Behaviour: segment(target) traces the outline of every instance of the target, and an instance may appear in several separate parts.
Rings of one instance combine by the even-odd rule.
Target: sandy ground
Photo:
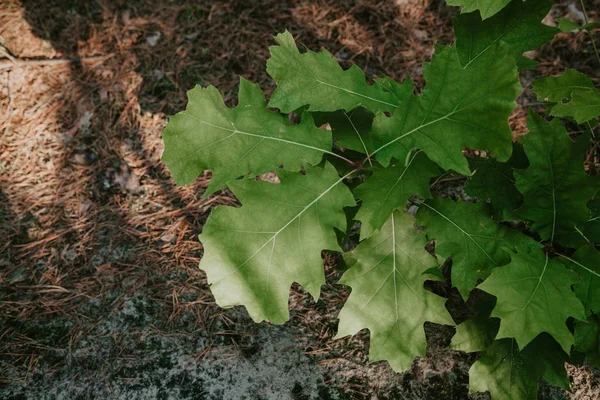
[[[386,363],[368,364],[368,332],[334,341],[338,313],[349,292],[335,283],[340,275],[339,254],[324,254],[328,282],[317,304],[299,287],[291,288],[291,321],[283,326],[252,323],[243,308],[223,310],[215,305],[202,271],[197,268],[203,249],[197,238],[212,207],[237,203],[227,190],[205,198],[201,197],[211,175],[207,172],[192,186],[176,188],[160,159],[162,148],[160,134],[169,116],[185,107],[185,91],[197,84],[218,86],[229,105],[235,104],[238,75],[259,83],[268,95],[275,87],[264,69],[273,35],[288,28],[301,43],[312,49],[327,48],[345,67],[355,62],[371,77],[385,73],[400,81],[409,76],[422,88],[421,67],[432,55],[436,43],[452,43],[451,19],[455,12],[440,1],[343,1],[149,1],[5,0],[0,3],[0,130],[0,357],[0,399],[486,399],[488,394],[469,395],[467,371],[477,356],[446,350],[453,329],[426,325],[429,341],[428,358],[419,360],[404,374],[393,373]],[[559,35],[548,45],[530,55],[541,63],[522,77],[526,89],[532,79],[574,68],[599,79],[588,36],[572,33]],[[569,367],[574,393],[568,395],[540,382],[541,399],[600,399],[599,372],[584,368]],[[515,134],[525,134],[524,106],[541,107],[527,90],[510,122]],[[558,16],[578,21],[579,15],[569,2],[558,3],[545,21],[551,25]],[[586,1],[591,19],[600,20],[600,1]]]

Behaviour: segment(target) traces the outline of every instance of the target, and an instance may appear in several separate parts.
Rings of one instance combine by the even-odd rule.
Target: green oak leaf
[[[580,275],[581,279],[574,287],[575,293],[583,304],[587,314],[596,313],[600,313],[600,253],[591,246],[588,246],[577,250],[570,258],[561,254],[561,259],[564,263],[566,267],[575,271]]]
[[[307,164],[314,165],[320,163],[324,153],[331,153],[331,133],[325,130],[316,128],[310,115],[305,113],[299,126],[292,124],[285,115],[268,111],[261,88],[242,78],[240,82],[239,103],[235,109],[231,109],[226,106],[218,90],[212,86],[204,88],[198,86],[188,92],[189,101],[186,110],[171,118],[163,134],[165,148],[162,158],[178,185],[191,183],[205,170],[212,170],[212,178],[205,195],[226,187],[227,182],[249,174],[258,175],[274,169],[282,164],[286,170],[297,171]]]
[[[395,210],[381,230],[359,244],[357,248],[345,256],[350,267],[339,283],[350,286],[352,291],[339,316],[340,320],[337,337],[352,335],[366,327],[370,332],[370,344],[369,355],[370,361],[387,360],[395,371],[404,371],[410,367],[415,356],[424,356],[426,348],[426,338],[423,324],[427,321],[436,323],[454,325],[453,321],[445,307],[445,299],[427,291],[424,287],[425,278],[423,274],[429,269],[437,266],[437,262],[424,248],[427,242],[425,235],[415,229],[413,219],[405,212]]]
[[[336,144],[340,147],[369,155],[375,149],[370,132],[374,116],[372,112],[362,107],[358,107],[350,111],[343,110],[327,113],[316,112],[312,114],[318,127],[329,123],[333,137],[337,139]]]
[[[560,31],[565,32],[569,32],[581,29],[580,25],[567,19],[561,18],[559,18],[555,21],[559,23],[559,27]]]
[[[590,211],[590,219],[586,223],[584,227],[584,233],[585,237],[591,241],[596,243],[600,243],[600,191],[594,198],[587,203],[587,206]]]
[[[540,22],[547,14],[552,5],[552,0],[530,0],[526,1],[513,1],[501,11],[485,21],[481,20],[479,13],[475,12],[466,14],[460,14],[456,19],[454,25],[457,51],[462,65],[467,66],[479,57],[495,43],[502,41],[509,45],[508,54],[514,57],[520,70],[535,66],[536,62],[528,58],[523,57],[523,53],[537,48],[553,38],[559,29],[545,25]]]
[[[242,203],[240,208],[219,206],[213,211],[204,228],[200,238],[205,250],[200,267],[205,270],[215,299],[222,308],[244,305],[253,319],[258,322],[266,320],[276,323],[283,323],[289,319],[288,302],[290,287],[295,281],[303,286],[314,298],[318,299],[320,288],[325,282],[321,251],[325,249],[340,251],[334,227],[343,232],[346,228],[346,218],[343,208],[355,204],[353,196],[331,165],[326,163],[324,168],[314,167],[308,168],[305,175],[278,170],[281,183],[277,184],[244,180],[230,181],[230,188]]]
[[[592,90],[576,90],[572,91],[570,101],[562,101],[553,106],[550,114],[559,117],[572,117],[579,125],[600,115],[600,89],[595,88]]]
[[[550,102],[551,111],[550,114],[559,117],[572,117],[580,124],[592,119],[600,114],[600,89],[595,88],[593,82],[585,75],[573,69],[567,69],[563,75],[555,77],[547,77],[533,82],[532,91],[536,93],[539,101],[546,101]]]
[[[575,342],[574,347],[575,349],[584,353],[600,351],[600,322],[597,315],[590,315],[586,321],[578,321],[575,323],[574,336]]]
[[[496,318],[477,317],[477,318],[470,319],[458,325],[450,346],[450,349],[467,352],[479,352],[484,350],[492,344],[499,328],[500,320]]]
[[[581,320],[585,319],[584,308],[571,289],[571,285],[578,282],[577,275],[567,270],[557,259],[551,259],[538,247],[533,246],[526,250],[522,245],[516,253],[510,252],[511,260],[510,264],[493,270],[490,277],[478,288],[497,297],[497,303],[491,315],[501,319],[500,329],[497,338],[515,338],[520,347],[526,346],[542,332],[550,333],[568,354],[573,343],[573,337],[566,324],[567,318],[572,317]]]
[[[563,75],[547,77],[534,81],[532,84],[532,92],[537,94],[538,101],[546,101],[554,103],[557,103],[566,98],[570,98],[571,94],[574,90],[592,90],[594,87],[593,83],[589,77],[573,69],[567,69]]]
[[[476,286],[479,280],[486,279],[493,268],[506,264],[510,261],[510,257],[504,248],[513,247],[516,240],[526,239],[526,237],[508,229],[491,219],[489,206],[484,203],[455,202],[449,199],[434,198],[434,200],[421,203],[416,217],[430,238],[436,240],[435,253],[443,258],[452,257],[452,264],[451,275],[452,285],[457,288],[463,298],[467,298],[472,289]]]
[[[580,29],[585,30],[592,30],[600,28],[600,22],[589,22],[591,23],[587,23],[581,26]]]
[[[474,172],[469,178],[465,187],[465,191],[468,195],[484,201],[490,201],[494,209],[511,211],[516,209],[523,203],[523,196],[517,189],[515,185],[515,180],[513,172],[514,168],[522,169],[528,167],[528,161],[524,153],[522,146],[518,143],[514,143],[511,159],[505,163],[499,162],[493,158],[489,158],[478,157],[469,159],[470,168]]]
[[[583,167],[583,163],[589,139],[586,134],[575,143],[571,142],[564,127],[558,118],[548,122],[530,110],[528,118],[529,133],[522,137],[524,149],[531,164],[527,169],[514,171],[517,189],[524,195],[524,203],[517,211],[518,215],[533,222],[530,230],[539,234],[543,240],[556,241],[566,246],[573,246],[583,243],[582,230],[589,217],[589,213],[585,203],[598,191],[598,180],[586,174]]]
[[[270,47],[271,57],[267,63],[267,72],[277,83],[277,87],[270,99],[268,106],[278,108],[286,114],[304,106],[309,106],[309,111],[331,111],[344,110],[349,111],[361,105],[374,112],[379,111],[391,111],[397,108],[398,100],[395,95],[386,90],[378,84],[372,85],[367,84],[363,71],[355,65],[345,71],[341,67],[328,51],[300,53],[292,35],[286,31],[274,37],[279,45]]]
[[[586,321],[576,321],[574,328],[574,349],[579,352],[583,353],[592,367],[600,368],[600,319],[596,314],[590,315]]]
[[[462,7],[461,13],[471,13],[472,11],[479,10],[481,15],[481,19],[486,19],[496,14],[511,2],[511,0],[446,0],[446,3],[451,6],[458,6]]]
[[[445,169],[452,169],[464,175],[470,174],[467,161],[462,152],[463,148],[487,149],[492,157],[504,162],[510,157],[512,150],[512,134],[507,122],[509,116],[516,105],[515,100],[521,91],[514,59],[507,54],[507,46],[496,44],[465,68],[461,65],[455,48],[442,47],[423,72],[427,82],[422,95],[409,97],[400,103],[400,107],[389,118],[384,114],[378,114],[373,123],[374,143],[380,146],[376,149],[378,161],[387,167],[392,157],[402,161],[413,148],[423,149],[430,159]]]
[[[585,25],[580,25],[567,19],[561,18],[556,20],[559,24],[559,29],[563,32],[569,32],[581,30],[592,30],[600,27],[600,22],[596,22],[584,24]]]
[[[355,218],[355,219],[362,222],[361,233],[361,239],[367,238],[382,227],[394,210],[403,210],[410,196],[414,195],[424,198],[431,198],[429,187],[431,178],[439,174],[439,168],[422,152],[418,152],[409,159],[406,166],[401,163],[382,169],[375,169],[367,181],[354,189],[355,196],[363,202]]]
[[[496,303],[496,298],[483,292],[477,294],[485,294],[485,296],[478,296],[478,301],[474,305],[476,313],[473,317],[463,322],[456,327],[456,332],[451,341],[450,348],[454,350],[469,352],[478,352],[483,351],[493,344],[495,338],[499,328],[500,322],[499,318],[490,318],[490,315]],[[479,292],[475,290],[473,293]]]
[[[553,385],[570,390],[570,385],[564,365],[567,360],[566,354],[562,352],[556,342],[549,335],[541,334],[520,352],[515,340],[509,339],[496,340],[469,369],[469,388],[471,392],[480,392],[489,391],[493,400],[537,400],[538,380],[540,376]]]
[[[414,88],[412,80],[410,78],[406,78],[402,83],[398,83],[390,77],[384,75],[383,77],[374,79],[375,83],[379,86],[393,94],[397,98],[399,102],[401,102],[410,97],[413,93]]]

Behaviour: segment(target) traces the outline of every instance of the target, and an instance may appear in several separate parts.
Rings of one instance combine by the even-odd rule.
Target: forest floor
[[[422,64],[430,59],[436,43],[453,43],[451,21],[457,10],[438,0],[266,0],[262,1],[120,0],[4,0],[0,2],[0,292],[0,399],[487,399],[489,394],[468,394],[468,371],[478,355],[447,350],[453,328],[426,324],[429,346],[426,358],[418,359],[407,373],[395,374],[385,362],[368,364],[368,332],[362,330],[357,336],[334,340],[337,315],[349,292],[338,284],[337,255],[325,256],[327,283],[317,303],[299,286],[291,288],[291,320],[283,326],[253,323],[243,308],[221,310],[214,302],[199,264],[203,249],[197,238],[212,208],[237,202],[228,190],[202,198],[211,173],[204,173],[192,186],[176,187],[161,161],[161,135],[169,116],[185,108],[187,90],[197,84],[217,86],[230,106],[235,104],[239,75],[260,84],[268,96],[275,86],[264,70],[273,35],[287,29],[310,50],[327,49],[346,67],[355,62],[370,77],[386,74],[400,81],[410,76],[419,91],[423,87]],[[530,54],[540,65],[523,76],[526,89],[510,122],[516,135],[525,134],[525,106],[541,107],[527,91],[530,80],[574,68],[593,77],[598,85],[598,68],[588,36],[583,33],[559,33],[551,43]],[[568,366],[574,393],[565,393],[540,382],[541,399],[600,399],[600,372],[588,368]],[[551,25],[560,17],[579,22],[581,11],[567,1],[556,4],[544,22]],[[586,1],[591,20],[600,20],[600,0]]]

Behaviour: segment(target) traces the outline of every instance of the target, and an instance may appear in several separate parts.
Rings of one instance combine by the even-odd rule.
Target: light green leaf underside
[[[253,319],[258,322],[266,320],[276,323],[284,323],[289,318],[288,305],[290,286],[295,282],[299,283],[315,298],[319,297],[320,288],[325,282],[321,251],[325,249],[340,251],[334,228],[346,231],[346,218],[342,207],[355,205],[353,196],[331,165],[326,163],[325,168],[308,168],[305,175],[278,170],[281,183],[277,184],[247,180],[232,181],[229,187],[242,203],[242,208],[217,206],[208,220],[200,237],[205,249],[200,267],[206,271],[213,295],[221,307],[244,305]]]
[[[520,347],[524,347],[542,332],[548,332],[561,346],[568,354],[574,339],[566,324],[567,318],[585,319],[584,308],[571,289],[571,285],[578,282],[577,275],[565,269],[562,263],[550,258],[539,248],[532,247],[527,250],[520,248],[518,253],[511,253],[511,263],[506,266],[494,269],[491,275],[479,288],[497,297],[497,303],[491,315],[502,320],[497,338],[515,338]]]
[[[303,115],[302,122],[298,125],[294,125],[283,115],[269,111],[266,106],[263,93],[258,86],[241,78],[238,106],[234,109],[226,107],[218,90],[211,86],[207,88],[196,87],[188,92],[189,101],[186,110],[172,117],[163,134],[165,148],[162,159],[179,185],[191,183],[205,170],[213,170],[212,178],[206,194],[225,188],[227,182],[249,174],[257,175],[274,169],[281,165],[287,170],[297,171],[307,164],[314,165],[321,161],[324,153],[329,153],[331,149],[331,133],[315,127],[312,118],[307,114]]]
[[[350,286],[352,291],[339,316],[340,320],[337,337],[341,337],[354,334],[365,327],[370,330],[370,344],[369,355],[370,361],[387,360],[395,371],[404,371],[410,367],[415,356],[425,356],[426,340],[423,324],[427,321],[443,324],[453,324],[452,319],[445,308],[444,299],[424,289],[424,272],[437,265],[436,260],[424,250],[427,241],[424,235],[413,228],[414,220],[405,212],[395,211],[379,232],[359,244],[355,250],[345,256],[351,266],[339,282]]]
[[[315,52],[309,51],[303,54],[299,52],[292,35],[287,31],[274,37],[280,46],[270,46],[271,57],[267,63],[267,71],[277,83],[277,88],[270,99],[269,106],[278,108],[283,112],[287,113],[307,105],[310,111],[334,111],[343,109],[349,111],[361,105],[374,112],[381,111],[391,111],[397,108],[398,100],[395,95],[385,90],[379,85],[368,85],[362,70],[355,65],[345,71],[341,67],[328,51]]]
[[[512,149],[512,134],[507,122],[509,116],[516,105],[515,100],[521,91],[514,59],[507,55],[507,47],[495,44],[464,69],[461,65],[455,48],[443,47],[424,70],[426,85],[422,95],[409,97],[400,103],[400,107],[389,118],[383,114],[377,114],[373,124],[374,143],[379,146],[376,150],[378,160],[387,167],[392,157],[402,161],[413,148],[423,149],[430,159],[445,169],[452,169],[467,176],[470,172],[467,161],[462,152],[464,147],[488,150],[491,156],[505,162],[510,156]]]
[[[452,257],[452,264],[451,277],[453,286],[457,288],[465,300],[476,285],[478,280],[487,278],[493,268],[509,263],[510,258],[503,248],[513,247],[516,240],[526,239],[526,237],[515,233],[500,225],[491,219],[488,206],[484,203],[455,202],[448,199],[436,198],[432,201],[427,201],[421,204],[417,216],[419,224],[423,226],[429,237],[436,240],[435,253],[443,258]]]
[[[461,13],[469,13],[476,10],[480,10],[481,18],[484,19],[488,18],[494,15],[504,8],[512,0],[446,0],[446,4],[453,6],[458,6],[462,7]]]
[[[575,119],[577,123],[581,124],[592,119],[600,114],[600,89],[595,88],[589,77],[573,69],[567,69],[564,74],[554,77],[547,77],[534,82],[532,86],[532,91],[537,94],[538,100],[551,102],[557,104],[551,104],[551,115],[559,117],[571,117]]]
[[[580,275],[581,279],[574,287],[575,292],[577,296],[583,304],[587,314],[595,313],[596,314],[600,312],[600,253],[592,247],[588,246],[577,250],[571,257],[561,256],[561,259],[567,268],[575,271]]]
[[[547,122],[530,110],[528,118],[529,133],[522,138],[524,149],[530,162],[529,168],[522,170],[515,170],[516,187],[524,195],[524,204],[517,212],[520,216],[533,222],[531,230],[538,233],[543,240],[556,241],[566,246],[574,246],[585,242],[580,233],[589,218],[589,212],[585,203],[599,190],[598,180],[586,174],[583,165],[588,140],[585,135],[576,143],[571,142],[561,121],[557,119]]]
[[[439,170],[437,166],[429,160],[424,153],[420,152],[410,158],[407,167],[400,163],[384,169],[374,169],[372,176],[368,178],[366,182],[358,186],[354,191],[355,196],[362,201],[361,207],[356,215],[355,219],[362,222],[361,231],[361,239],[367,238],[382,227],[394,210],[403,210],[410,196],[414,195],[424,198],[431,198],[429,189],[430,179],[438,174]]]
[[[520,352],[515,340],[509,339],[496,340],[491,346],[484,351],[482,355],[469,370],[469,388],[471,392],[480,392],[489,391],[493,400],[537,400],[538,378],[542,377],[550,383],[568,390],[570,386],[564,365],[566,358],[554,341],[547,335],[541,335]]]
[[[522,56],[524,52],[535,49],[550,40],[559,30],[545,25],[540,22],[547,14],[552,5],[551,0],[529,0],[525,1],[513,1],[501,11],[492,17],[482,21],[478,12],[459,15],[454,24],[457,49],[462,65],[468,65],[491,47],[494,43],[503,42],[509,45],[508,54],[516,58],[519,69],[536,65],[534,61]]]

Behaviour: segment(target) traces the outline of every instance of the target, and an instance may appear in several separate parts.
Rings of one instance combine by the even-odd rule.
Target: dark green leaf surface
[[[430,159],[445,169],[452,169],[465,175],[471,174],[462,151],[465,147],[486,150],[500,161],[508,160],[512,151],[512,134],[507,122],[509,116],[516,105],[515,100],[521,91],[514,59],[507,54],[507,47],[495,44],[466,68],[462,68],[455,48],[442,47],[423,72],[427,82],[423,94],[419,96],[413,96],[400,103],[400,107],[389,118],[383,114],[377,115],[373,124],[374,143],[378,146],[377,160],[387,167],[392,157],[402,161],[413,148],[423,149]]]
[[[340,320],[337,337],[352,335],[365,328],[370,330],[370,342],[369,355],[370,361],[387,360],[395,371],[406,371],[411,365],[415,356],[425,356],[426,340],[423,324],[427,321],[453,325],[453,321],[444,306],[445,299],[424,289],[424,272],[438,265],[436,261],[424,248],[427,242],[425,235],[414,228],[414,219],[404,212],[395,210],[381,230],[359,244],[355,250],[345,256],[350,267],[339,282],[352,287],[352,292],[339,315]]]
[[[482,21],[478,12],[464,13],[458,16],[454,24],[457,51],[462,65],[467,66],[479,57],[496,42],[504,42],[509,45],[509,55],[516,57],[518,69],[530,68],[536,64],[533,60],[523,57],[523,53],[537,48],[553,38],[558,29],[545,25],[540,22],[547,14],[552,5],[552,0],[530,0],[526,1],[513,1],[501,11],[492,17]]]
[[[552,338],[547,335],[541,335],[520,352],[515,340],[509,339],[496,340],[494,344],[484,351],[481,357],[474,363],[469,372],[469,388],[471,392],[479,392],[490,391],[493,400],[537,400],[538,378],[542,377],[550,383],[568,390],[570,385],[564,366],[567,357]]]
[[[431,178],[439,174],[439,168],[428,159],[424,153],[420,152],[410,157],[406,166],[400,163],[384,169],[380,168],[374,170],[372,175],[368,178],[366,182],[358,186],[354,191],[355,196],[363,202],[357,214],[355,219],[362,222],[361,233],[361,238],[364,239],[370,236],[382,227],[394,210],[403,210],[410,196],[416,195],[422,198],[431,198],[429,187]]]
[[[584,224],[589,220],[589,212],[586,206],[587,201],[598,191],[598,180],[586,174],[583,167],[583,163],[588,143],[586,135],[576,143],[571,142],[561,121],[557,119],[547,122],[531,111],[528,118],[529,133],[522,138],[524,148],[531,165],[525,170],[515,170],[516,186],[524,197],[524,204],[517,212],[520,216],[533,222],[531,230],[538,233],[543,240],[556,241],[567,246],[573,246],[584,242],[582,235]]]
[[[463,298],[467,298],[469,293],[477,284],[478,280],[483,280],[488,276],[493,268],[509,263],[510,258],[504,248],[512,248],[516,240],[525,237],[509,230],[490,219],[489,207],[484,203],[455,202],[448,199],[436,198],[421,204],[417,217],[419,224],[423,226],[429,237],[436,240],[435,253],[443,259],[452,256],[452,268],[451,273],[452,285],[458,289]]]
[[[375,149],[370,132],[373,121],[374,114],[363,107],[360,107],[347,112],[343,110],[329,113],[323,113],[317,112],[313,113],[315,121],[318,126],[328,123],[332,131],[333,137],[337,139],[336,144],[340,147],[362,153],[366,155],[370,154]]]
[[[574,328],[574,349],[579,352],[583,353],[591,366],[596,368],[600,368],[600,318],[596,315],[590,315],[586,321],[576,321]]]
[[[581,124],[592,119],[600,114],[600,89],[595,88],[589,77],[573,69],[569,69],[563,74],[556,77],[547,77],[534,82],[531,90],[538,95],[538,100],[543,101],[547,101],[557,104],[551,105],[551,115],[559,117],[571,117],[575,119],[577,123]]]
[[[392,111],[398,107],[398,100],[395,95],[385,90],[377,84],[371,86],[367,84],[363,71],[355,65],[345,71],[341,67],[328,51],[315,52],[309,51],[303,54],[299,52],[292,35],[287,31],[274,37],[279,45],[270,47],[271,57],[267,63],[267,71],[274,79],[278,85],[269,102],[269,106],[279,108],[282,112],[287,113],[308,105],[310,111],[331,111],[344,110],[349,111],[361,105],[374,112],[379,111]]]
[[[501,319],[500,329],[497,338],[514,338],[521,348],[527,345],[542,332],[550,333],[568,354],[573,343],[573,337],[566,325],[567,318],[572,317],[581,320],[585,319],[584,308],[571,289],[571,285],[578,283],[577,275],[567,270],[564,265],[555,259],[550,259],[540,248],[532,247],[526,250],[521,247],[516,254],[511,252],[511,262],[506,266],[494,269],[491,276],[478,288],[497,297],[497,304],[492,313],[492,317],[497,317]]]
[[[575,325],[575,335],[574,333],[575,342],[574,346],[576,350],[586,353],[598,353],[600,350],[600,327],[598,317],[594,315],[588,317],[588,321],[578,321]]]
[[[576,251],[571,257],[561,256],[561,259],[564,263],[566,267],[577,272],[581,278],[579,282],[573,287],[577,296],[583,304],[587,314],[596,313],[600,313],[600,254],[596,249],[591,246],[587,246]]]
[[[585,75],[573,69],[567,69],[564,74],[557,76],[547,77],[533,82],[532,87],[532,92],[536,93],[539,101],[547,101],[557,103],[566,98],[570,98],[572,92],[576,90],[582,90],[586,91],[594,88],[593,82]]]
[[[575,90],[571,93],[571,97],[570,101],[561,101],[552,108],[551,115],[559,117],[572,117],[577,123],[582,124],[600,115],[600,89],[594,89],[590,90]]]
[[[600,243],[600,193],[597,193],[595,197],[587,203],[587,206],[590,211],[590,219],[586,223],[584,227],[584,234],[587,239],[591,241],[596,243]]]
[[[600,22],[596,22],[584,24],[585,25],[580,25],[567,19],[560,18],[556,20],[559,24],[559,29],[563,32],[569,32],[581,30],[591,30],[595,29],[600,28]]]
[[[263,93],[258,86],[244,79],[240,79],[239,105],[234,110],[227,107],[217,89],[211,86],[207,88],[196,87],[188,92],[189,101],[186,110],[172,117],[163,134],[165,148],[162,158],[177,183],[181,185],[191,183],[205,170],[212,170],[213,174],[206,194],[225,188],[227,182],[249,174],[258,175],[274,169],[282,164],[286,170],[298,171],[306,164],[315,165],[321,161],[324,153],[331,151],[331,133],[325,130],[316,128],[310,115],[304,114],[300,125],[294,125],[283,115],[269,111],[266,106]]]
[[[490,318],[479,317],[465,321],[457,326],[456,333],[452,339],[450,349],[468,352],[478,352],[483,351],[493,343],[499,328],[500,320],[496,318]]]
[[[247,180],[232,181],[230,185],[231,189],[241,202],[242,208],[217,206],[208,220],[200,237],[205,249],[200,267],[206,271],[213,295],[221,307],[244,305],[253,319],[258,322],[266,320],[276,323],[284,323],[289,318],[288,299],[291,285],[296,282],[302,285],[314,298],[318,299],[320,288],[325,282],[321,251],[325,249],[340,251],[334,228],[345,232],[346,219],[343,207],[355,205],[353,196],[331,165],[326,163],[325,168],[312,167],[307,170],[306,175],[278,170],[281,183],[277,184]]]
[[[511,211],[516,209],[523,203],[523,196],[518,190],[515,185],[516,184],[513,172],[513,168],[517,168],[522,169],[528,167],[528,162],[521,145],[517,143],[513,143],[513,154],[510,160],[506,163],[499,162],[492,158],[488,158],[476,157],[469,160],[470,167],[474,174],[469,177],[464,191],[470,196],[478,198],[481,201],[490,201],[494,209]]]
[[[498,318],[490,318],[490,315],[496,303],[496,299],[492,295],[481,296],[480,301],[475,304],[476,314],[474,317],[463,322],[456,327],[456,332],[452,339],[450,349],[468,352],[479,352],[483,351],[492,345],[499,329],[500,321]]]
[[[570,32],[572,31],[581,29],[580,25],[567,19],[561,18],[555,19],[557,20],[555,21],[559,23],[559,29],[563,32]]]

